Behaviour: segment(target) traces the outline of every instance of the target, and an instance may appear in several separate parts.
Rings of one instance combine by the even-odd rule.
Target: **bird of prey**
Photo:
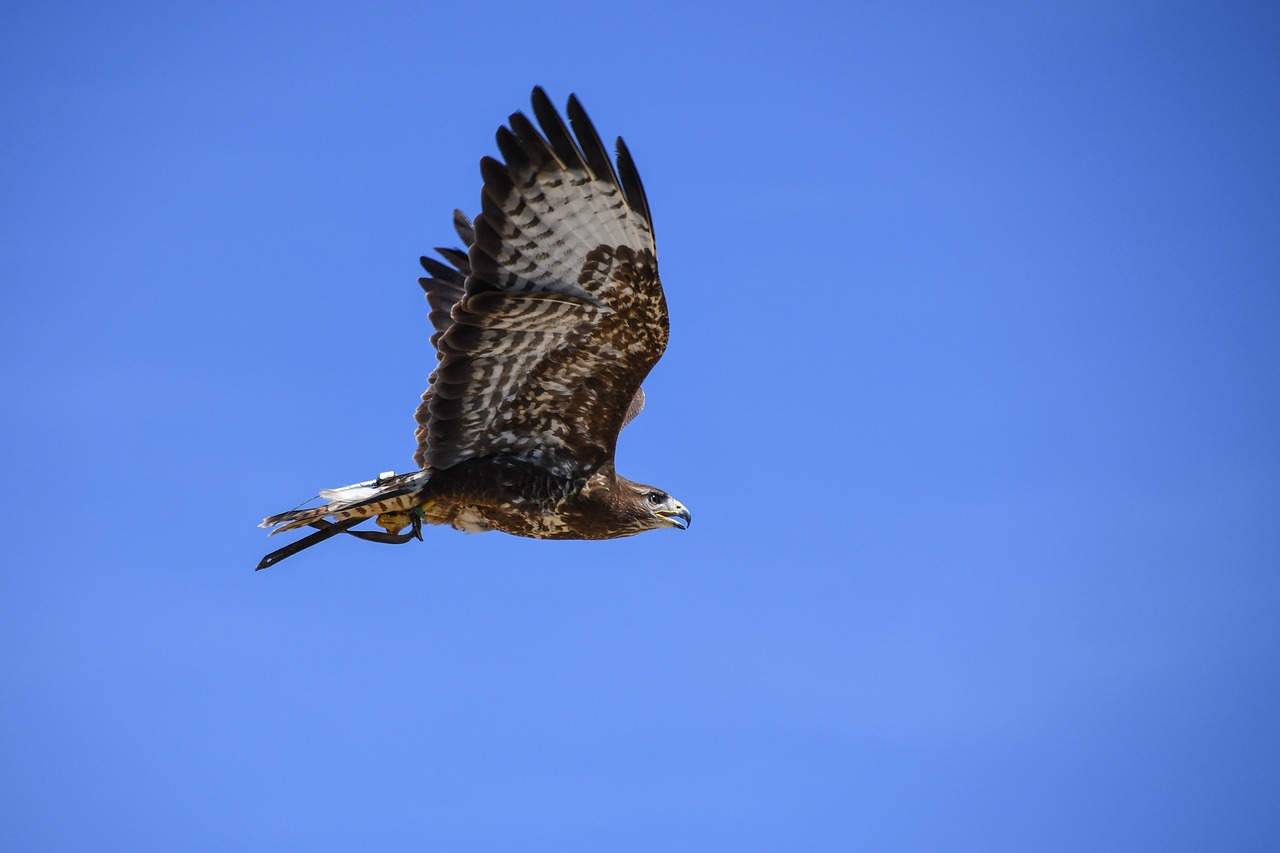
[[[437,361],[416,413],[416,470],[319,493],[325,504],[268,517],[261,525],[277,532],[309,526],[318,530],[264,557],[259,570],[341,532],[375,542],[400,543],[421,537],[421,524],[448,525],[467,532],[499,531],[539,539],[612,539],[661,528],[689,526],[690,512],[662,489],[628,480],[614,470],[618,433],[645,405],[641,383],[665,351],[669,334],[668,311],[658,272],[651,215],[644,189],[625,143],[617,139],[616,166],[576,96],[569,96],[567,126],[541,87],[532,92],[533,121],[518,111],[496,133],[502,159],[482,158],[482,210],[473,222],[456,210],[453,224],[466,249],[437,249],[443,260],[421,258]],[[353,530],[353,526],[370,517],[384,530]]]

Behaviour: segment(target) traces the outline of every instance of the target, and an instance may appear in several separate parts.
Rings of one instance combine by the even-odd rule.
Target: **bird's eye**
[[[663,494],[656,492],[649,492],[646,497],[651,504],[660,504],[663,500]]]

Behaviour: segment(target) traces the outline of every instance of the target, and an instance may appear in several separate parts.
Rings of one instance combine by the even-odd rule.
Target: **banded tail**
[[[315,527],[319,531],[265,556],[257,568],[265,568],[337,534],[346,533],[371,541],[399,543],[420,537],[420,512],[412,515],[413,532],[404,534],[349,530],[355,525],[366,519],[386,513],[412,511],[420,500],[419,492],[430,477],[426,470],[401,475],[385,474],[374,480],[332,490],[322,490],[319,495],[328,502],[318,507],[290,511],[266,518],[260,526],[266,528],[274,527],[270,535],[306,526]]]
[[[336,523],[352,519],[362,520],[387,512],[407,510],[414,505],[416,495],[429,478],[429,474],[423,470],[401,475],[385,474],[376,479],[331,490],[322,490],[319,495],[328,502],[317,507],[290,511],[265,518],[259,527],[274,528],[269,535],[306,526],[317,520],[331,517]]]

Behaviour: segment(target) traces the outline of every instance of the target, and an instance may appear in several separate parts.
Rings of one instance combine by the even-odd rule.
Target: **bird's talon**
[[[406,527],[413,523],[421,523],[416,519],[411,519],[410,513],[400,512],[389,512],[383,513],[376,517],[375,523],[392,534],[398,534]]]

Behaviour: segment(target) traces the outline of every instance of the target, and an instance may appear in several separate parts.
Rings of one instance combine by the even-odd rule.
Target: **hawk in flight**
[[[538,539],[611,539],[660,528],[689,526],[690,512],[665,491],[623,478],[613,468],[618,433],[645,405],[641,383],[664,352],[669,334],[667,307],[658,274],[652,222],[644,189],[625,144],[618,138],[616,167],[578,99],[569,96],[567,126],[541,87],[532,92],[533,121],[517,111],[496,134],[503,160],[482,158],[482,210],[473,223],[456,210],[453,224],[466,249],[437,249],[443,259],[421,258],[437,362],[416,414],[417,470],[319,493],[325,504],[268,517],[262,524],[274,533],[309,526],[317,531],[264,557],[259,570],[341,532],[375,542],[400,543],[421,537],[421,524],[447,525],[469,532],[498,531]],[[351,529],[371,517],[384,531]]]

